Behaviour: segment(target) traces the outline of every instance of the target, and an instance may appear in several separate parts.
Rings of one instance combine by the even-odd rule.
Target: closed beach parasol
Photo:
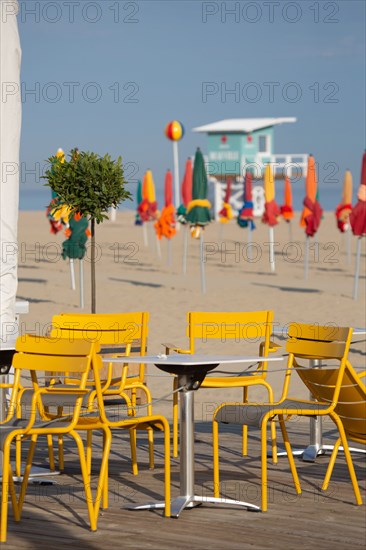
[[[306,238],[305,247],[305,259],[304,266],[305,280],[308,276],[309,250],[309,237],[313,237],[316,233],[319,227],[321,220],[323,211],[317,199],[317,181],[315,160],[313,155],[309,155],[308,160],[307,174],[305,186],[306,194],[305,198],[303,202],[304,206],[300,222],[301,226],[305,227]]]
[[[157,204],[155,196],[155,187],[151,170],[148,170],[145,174],[143,181],[142,190],[142,201],[138,207],[138,211],[143,222],[152,221],[156,220],[157,214]]]
[[[292,192],[291,183],[289,177],[286,176],[285,180],[284,189],[284,204],[281,206],[280,211],[281,209],[281,214],[286,222],[290,222],[294,215],[292,204]]]
[[[193,171],[192,162],[189,157],[186,162],[185,171],[181,189],[182,203],[179,207],[177,211],[178,221],[185,225],[184,233],[183,246],[183,255],[182,270],[185,275],[186,271],[187,261],[188,237],[188,226],[186,218],[187,208],[192,199],[192,187]]]
[[[308,164],[306,182],[305,186],[306,194],[305,198],[303,202],[304,206],[300,222],[301,226],[305,227],[306,236],[314,236],[318,229],[320,224],[323,211],[317,199],[317,181],[315,160],[313,155],[309,155],[308,160]]]
[[[251,244],[252,240],[251,236],[251,232],[255,229],[253,209],[252,190],[252,175],[250,171],[246,171],[244,182],[244,203],[241,209],[238,214],[237,222],[240,227],[247,228],[248,260],[251,261],[252,259],[252,253]]]
[[[161,214],[154,227],[158,238],[160,240],[164,237],[168,239],[168,265],[171,265],[171,238],[176,234],[175,221],[175,209],[173,205],[173,181],[171,173],[169,169],[166,174],[164,190],[165,200],[165,205],[162,210]]]
[[[229,201],[230,201],[232,183],[232,179],[228,178],[225,195],[222,208],[219,212],[220,220],[221,223],[226,223],[233,218],[233,214],[231,206]]]
[[[338,228],[342,233],[347,231],[350,225],[349,222],[349,217],[352,210],[352,178],[351,171],[347,170],[344,176],[343,188],[342,199],[341,203],[337,207],[335,213],[337,221]]]
[[[358,291],[358,283],[360,267],[361,247],[361,240],[364,235],[366,235],[366,151],[365,151],[362,159],[361,178],[360,184],[357,196],[358,197],[358,201],[350,215],[350,222],[352,229],[354,235],[358,237],[356,259],[356,264],[353,295],[353,299],[357,299]]]
[[[350,221],[353,233],[356,236],[361,237],[366,234],[366,150],[363,156],[361,174],[361,179],[359,188],[357,196],[358,200],[357,204],[354,207],[352,212],[350,216]]]
[[[191,233],[194,238],[200,238],[201,287],[204,294],[206,292],[205,269],[203,253],[203,229],[211,220],[209,209],[211,205],[207,198],[207,176],[203,156],[201,151],[198,147],[195,156],[193,173],[192,196],[192,200],[188,205],[186,218],[191,227]]]
[[[284,204],[280,208],[281,214],[284,219],[288,224],[289,230],[289,241],[292,242],[292,230],[291,221],[294,216],[294,213],[292,205],[292,190],[290,178],[286,175],[284,186]]]
[[[280,215],[280,209],[275,200],[275,186],[273,173],[270,164],[267,164],[265,168],[264,179],[265,205],[265,211],[262,218],[263,223],[268,224],[269,228],[270,265],[272,273],[275,271],[274,242],[274,226],[278,224],[278,219]]]
[[[142,225],[143,223],[138,208],[139,206],[142,202],[142,185],[141,180],[138,181],[136,198],[137,202],[137,212],[135,218],[135,225]]]

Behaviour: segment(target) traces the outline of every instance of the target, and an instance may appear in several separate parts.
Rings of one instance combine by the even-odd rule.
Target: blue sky
[[[22,45],[23,117],[21,157],[27,170],[33,170],[60,147],[67,151],[74,147],[123,157],[133,192],[136,180],[148,168],[152,169],[157,187],[162,189],[165,170],[173,165],[171,145],[164,135],[164,127],[169,120],[177,119],[183,122],[187,132],[179,145],[182,175],[185,158],[199,145],[205,151],[207,147],[205,135],[191,133],[192,127],[227,118],[297,116],[298,123],[277,127],[275,137],[275,153],[313,153],[320,167],[320,186],[336,165],[340,169],[331,185],[339,190],[345,168],[351,168],[356,186],[359,182],[361,158],[365,145],[365,3],[361,1],[297,1],[249,2],[153,1],[47,1],[20,0],[19,26]],[[239,89],[240,95],[218,93],[202,96],[207,81],[222,90]],[[21,188],[29,187],[36,178],[29,173]],[[275,82],[271,98],[269,82]]]

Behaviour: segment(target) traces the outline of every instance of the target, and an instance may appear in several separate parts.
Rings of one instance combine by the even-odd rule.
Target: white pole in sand
[[[170,239],[168,239],[167,247],[168,251],[167,258],[167,263],[170,268],[172,265],[172,240]]]
[[[351,228],[350,223],[347,228],[345,238],[346,236],[346,243],[347,261],[348,266],[351,262]]]
[[[275,272],[275,265],[274,246],[274,229],[273,227],[269,227],[269,243],[270,249],[269,247],[270,264],[271,272]]]
[[[175,198],[175,206],[176,210],[178,209],[180,200],[179,197],[179,166],[178,145],[178,141],[172,141],[173,149],[174,174],[174,178]]]
[[[250,221],[248,221],[247,230],[247,257],[249,261],[252,261],[252,230],[251,228]]]
[[[143,222],[142,226],[143,234],[143,240],[145,248],[148,247],[148,238],[147,227],[146,223],[148,222]]]
[[[356,300],[358,296],[358,289],[359,277],[360,267],[361,247],[361,243],[362,237],[359,237],[357,241],[356,262],[353,293],[353,299]]]
[[[188,224],[185,224],[184,232],[183,251],[182,273],[185,275],[187,271],[187,261],[188,241],[188,236],[189,228]]]
[[[83,262],[82,258],[79,262],[79,271],[80,291],[80,309],[84,309],[84,268]]]
[[[306,236],[305,244],[305,248],[304,267],[304,277],[306,281],[308,278],[308,273],[309,255],[309,236]]]
[[[74,290],[76,289],[75,278],[74,261],[73,259],[70,259],[70,268],[71,282],[71,286],[72,290]]]
[[[206,292],[206,277],[205,272],[204,251],[203,231],[201,228],[200,235],[200,257],[201,285],[201,289],[203,294],[207,293]]]

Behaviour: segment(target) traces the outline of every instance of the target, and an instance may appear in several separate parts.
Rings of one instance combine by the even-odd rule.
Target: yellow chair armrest
[[[359,378],[360,377],[361,379],[361,377],[365,377],[366,375],[366,371],[362,371],[364,372],[358,373]]]
[[[162,343],[162,344],[165,348],[167,356],[168,355],[169,355],[171,351],[175,352],[179,354],[191,354],[191,351],[182,349],[173,344],[169,343]]]
[[[278,351],[282,346],[275,342],[271,341],[270,342],[269,347],[269,351],[270,353]]]

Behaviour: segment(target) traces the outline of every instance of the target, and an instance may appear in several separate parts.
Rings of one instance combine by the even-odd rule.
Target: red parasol
[[[184,206],[187,207],[188,203],[192,201],[192,186],[193,170],[192,161],[189,157],[186,162],[185,172],[181,190],[182,198]]]
[[[363,156],[361,174],[361,179],[359,188],[357,196],[358,200],[357,204],[355,205],[351,214],[350,215],[350,222],[352,229],[354,235],[360,237],[366,234],[366,150]]]
[[[339,230],[343,233],[347,231],[349,227],[349,217],[352,210],[352,176],[350,171],[346,170],[344,177],[342,199],[341,203],[337,207],[335,213]]]

